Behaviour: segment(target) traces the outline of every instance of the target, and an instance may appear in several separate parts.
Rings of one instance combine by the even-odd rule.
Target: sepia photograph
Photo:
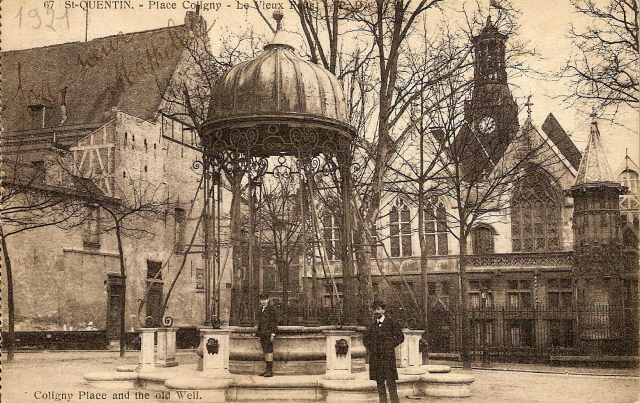
[[[639,2],[630,0],[4,0],[1,7],[0,58],[0,400],[4,403],[357,402],[514,403],[640,403],[640,317],[639,313],[640,225]]]

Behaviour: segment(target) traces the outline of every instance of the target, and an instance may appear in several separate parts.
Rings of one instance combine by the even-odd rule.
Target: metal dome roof
[[[346,123],[346,108],[343,90],[336,77],[324,68],[300,58],[294,54],[292,46],[288,44],[280,25],[281,14],[273,16],[278,22],[278,28],[272,42],[264,47],[264,52],[254,59],[237,65],[224,74],[213,89],[208,119],[212,121],[243,117],[260,116],[303,116],[334,120]]]

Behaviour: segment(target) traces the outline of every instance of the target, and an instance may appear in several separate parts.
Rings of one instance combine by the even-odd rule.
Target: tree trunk
[[[342,324],[356,324],[357,320],[358,300],[356,278],[354,271],[354,259],[352,222],[353,220],[351,204],[352,187],[351,166],[353,156],[349,149],[343,149],[339,157],[340,185],[340,194],[342,205],[342,225],[341,229],[342,251],[342,267],[344,291],[342,301]]]
[[[277,259],[280,260],[277,264],[278,269],[280,273],[282,273],[283,304],[284,308],[285,318],[285,322],[288,326],[290,323],[290,315],[289,292],[289,272],[286,264],[284,260]]]
[[[120,275],[122,279],[122,284],[123,284],[119,318],[120,320],[119,352],[121,358],[125,358],[126,338],[125,318],[126,306],[126,269],[122,243],[121,226],[121,222],[115,219],[115,225],[120,265]]]
[[[240,175],[228,175],[227,177],[232,186],[231,214],[230,215],[230,243],[232,250],[232,280],[230,311],[230,324],[237,325],[242,321],[245,315],[242,314],[244,301],[243,293],[242,266],[242,243],[241,228],[242,224],[241,211],[241,202],[242,198],[241,191],[241,179]]]
[[[8,312],[7,323],[7,331],[4,335],[5,343],[4,345],[7,351],[6,361],[9,362],[13,361],[15,348],[15,334],[14,330],[15,320],[15,313],[11,262],[7,247],[6,239],[2,229],[0,226],[0,236],[5,267],[7,294],[7,308]]]
[[[468,312],[468,283],[466,273],[466,257],[467,239],[466,235],[462,235],[466,232],[466,229],[461,227],[460,229],[461,237],[460,235],[459,272],[459,282],[461,325],[461,359],[463,363],[463,369],[467,370],[471,370],[471,364],[470,345],[471,339]]]
[[[354,245],[356,264],[358,283],[357,281],[359,301],[357,314],[359,320],[364,320],[368,315],[368,307],[373,301],[373,295],[370,260],[377,257],[373,255],[376,250],[374,246],[367,246],[371,243],[372,239],[364,229],[362,221],[357,219],[353,221],[356,223],[354,231]]]
[[[425,209],[424,200],[425,192],[424,187],[425,183],[424,160],[424,129],[421,124],[420,131],[420,141],[419,145],[420,151],[420,171],[418,177],[418,232],[420,252],[420,268],[422,284],[422,302],[423,316],[425,335],[428,330],[428,274],[427,272],[428,268],[425,233],[424,228],[424,214]],[[422,355],[428,357],[428,351],[425,351]]]

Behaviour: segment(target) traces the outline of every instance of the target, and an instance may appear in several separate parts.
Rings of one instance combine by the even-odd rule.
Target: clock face
[[[486,116],[482,118],[478,124],[478,129],[481,133],[486,134],[492,133],[496,128],[496,124],[495,119],[489,116]]]

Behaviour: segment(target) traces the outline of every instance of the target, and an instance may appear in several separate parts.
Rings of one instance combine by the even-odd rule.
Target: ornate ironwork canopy
[[[239,325],[252,324],[258,293],[263,291],[264,276],[259,257],[261,248],[256,239],[258,217],[255,211],[261,192],[256,190],[263,185],[261,177],[269,172],[277,179],[283,169],[300,174],[299,188],[308,187],[308,191],[300,191],[300,211],[311,211],[315,203],[303,200],[306,193],[313,199],[313,181],[309,178],[317,173],[331,171],[338,174],[334,184],[339,191],[343,210],[350,208],[352,147],[356,132],[347,120],[345,97],[337,78],[324,68],[299,58],[287,41],[281,26],[282,13],[275,12],[274,17],[278,23],[274,39],[258,57],[233,67],[221,77],[213,89],[208,118],[200,132],[202,144],[204,172],[224,170],[233,174],[240,183],[247,175],[247,233],[241,234],[240,225],[231,225],[232,231],[231,239],[246,245],[247,256],[234,258],[230,321]],[[350,214],[342,214],[344,221],[341,226],[343,243],[343,279],[347,290],[353,282],[352,245],[350,241]],[[218,294],[211,280],[220,274],[213,270],[216,258],[205,269],[206,324],[218,307],[211,307],[211,294]],[[205,193],[220,187],[221,174],[210,175],[216,183],[204,183]],[[345,293],[345,308],[347,317],[353,305]],[[283,298],[288,310],[288,289],[283,281]],[[269,170],[269,159],[273,156],[278,156],[276,166]],[[314,219],[302,217],[303,232],[308,222],[318,222]],[[233,253],[245,253],[245,247],[238,244]],[[299,160],[291,167],[282,166],[292,159]],[[205,207],[205,216],[214,211],[214,206]],[[296,312],[310,307],[295,306]],[[240,216],[233,216],[231,220],[241,220]],[[310,247],[306,245],[301,249],[306,252]]]
[[[355,137],[355,129],[347,123],[345,97],[340,84],[333,74],[322,67],[298,57],[287,42],[286,33],[281,27],[282,13],[274,12],[274,18],[279,23],[273,41],[264,47],[264,52],[254,59],[233,67],[223,75],[213,89],[208,118],[204,126],[203,139],[205,152],[213,155],[228,151],[248,154],[253,157],[263,157],[275,155],[290,155],[298,157],[312,157],[322,153],[348,152],[351,142]]]

